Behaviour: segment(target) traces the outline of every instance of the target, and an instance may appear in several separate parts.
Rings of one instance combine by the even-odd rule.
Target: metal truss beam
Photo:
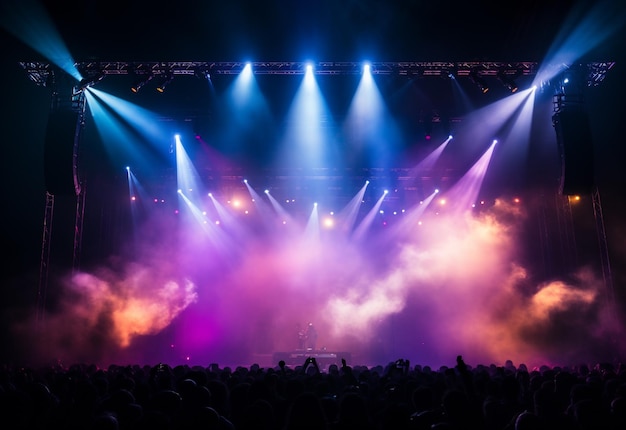
[[[296,75],[305,73],[307,65],[312,65],[314,74],[323,75],[338,75],[361,74],[364,62],[249,62],[175,61],[162,62],[158,61],[86,61],[73,64],[85,78],[92,78],[113,75],[161,76],[166,75],[232,75],[241,73],[245,66],[249,63],[254,74],[279,75]],[[425,61],[409,61],[405,62],[370,62],[371,73],[376,75],[435,76],[446,77],[450,74],[457,76],[495,76],[502,74],[509,76],[527,76],[536,74],[540,63],[523,61],[515,62],[471,61],[449,62]],[[26,71],[30,79],[37,84],[45,86],[54,68],[53,64],[42,62],[26,62],[20,62],[21,67]],[[588,71],[588,85],[595,86],[602,82],[606,73],[614,66],[615,62],[595,62],[586,64]]]

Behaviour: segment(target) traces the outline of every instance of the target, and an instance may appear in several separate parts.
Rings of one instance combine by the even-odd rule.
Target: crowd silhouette
[[[504,365],[467,365],[459,355],[454,365],[434,369],[401,359],[383,366],[350,366],[344,359],[323,369],[313,356],[300,365],[290,366],[281,360],[275,367],[263,368],[257,364],[232,368],[214,363],[206,367],[183,365],[112,365],[104,369],[92,364],[75,364],[68,367],[57,364],[35,368],[3,366],[0,372],[0,404],[3,427],[9,429],[184,430],[207,429],[232,430],[346,430],[350,429],[373,430],[468,429],[503,430],[553,429],[576,430],[614,430],[626,428],[626,368],[620,363],[581,364],[575,367],[544,366],[530,369],[524,364],[516,366],[508,359]]]

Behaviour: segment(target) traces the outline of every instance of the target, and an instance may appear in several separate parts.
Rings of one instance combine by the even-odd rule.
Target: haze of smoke
[[[523,208],[499,199],[491,209],[480,214],[426,214],[421,225],[404,231],[384,230],[373,235],[370,241],[355,243],[345,236],[328,235],[312,241],[307,235],[290,235],[270,241],[264,234],[252,235],[238,245],[238,260],[227,265],[220,264],[219,250],[200,241],[176,244],[165,232],[161,241],[147,243],[144,262],[118,262],[96,273],[80,273],[65,283],[63,297],[54,313],[48,315],[46,326],[48,351],[59,357],[117,361],[126,351],[138,347],[138,341],[174,328],[175,358],[247,363],[256,352],[268,353],[296,348],[296,327],[314,321],[320,334],[318,348],[351,352],[364,364],[404,357],[414,362],[438,366],[461,354],[472,363],[502,363],[507,359],[536,365],[564,360],[583,361],[612,353],[608,340],[621,332],[609,314],[601,290],[602,284],[591,270],[581,270],[573,282],[557,280],[533,286],[526,268],[518,261],[518,229],[525,216]],[[165,349],[172,346],[161,339],[155,347]],[[587,349],[594,344],[593,356]]]

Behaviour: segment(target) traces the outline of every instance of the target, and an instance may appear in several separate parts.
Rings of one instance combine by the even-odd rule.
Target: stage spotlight
[[[82,91],[87,88],[93,86],[99,82],[103,79],[104,79],[105,75],[103,72],[100,71],[95,74],[94,75],[83,78],[75,88],[75,93]]]
[[[210,74],[208,70],[202,69],[196,69],[194,72],[194,76],[200,79],[204,79],[205,80],[210,81]]]
[[[441,73],[441,76],[448,79],[452,80],[456,79],[456,71],[452,69],[443,69]]]
[[[507,75],[504,71],[500,71],[497,75],[497,79],[507,88],[508,88],[511,93],[515,93],[518,89],[518,86],[515,81],[513,77]]]
[[[470,80],[476,85],[477,85],[483,94],[487,93],[489,91],[489,87],[486,82],[482,77],[480,77],[476,71],[472,71],[469,75]]]
[[[131,91],[135,93],[136,93],[144,86],[153,79],[154,76],[151,74],[148,75],[139,79],[131,86]]]
[[[158,92],[162,93],[165,91],[165,87],[173,80],[174,76],[172,73],[167,73],[160,78],[160,81],[156,88]]]

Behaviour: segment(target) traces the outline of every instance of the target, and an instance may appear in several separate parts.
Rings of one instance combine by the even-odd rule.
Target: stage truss
[[[245,66],[249,64],[253,73],[269,75],[293,75],[304,74],[310,64],[315,75],[338,75],[361,74],[365,63],[361,62],[294,62],[290,61],[258,62],[177,61],[81,61],[74,63],[74,67],[79,71],[86,82],[108,75],[166,76],[189,75],[201,76],[222,75],[235,75],[241,73]],[[375,75],[424,76],[444,77],[499,76],[512,77],[536,75],[541,64],[537,62],[521,61],[509,62],[487,61],[463,61],[453,62],[431,61],[408,61],[404,62],[373,62],[369,63],[371,73]],[[56,67],[48,62],[25,61],[19,63],[34,83],[45,86]],[[598,86],[604,79],[606,74],[614,65],[613,61],[585,63],[588,73],[587,86]]]

